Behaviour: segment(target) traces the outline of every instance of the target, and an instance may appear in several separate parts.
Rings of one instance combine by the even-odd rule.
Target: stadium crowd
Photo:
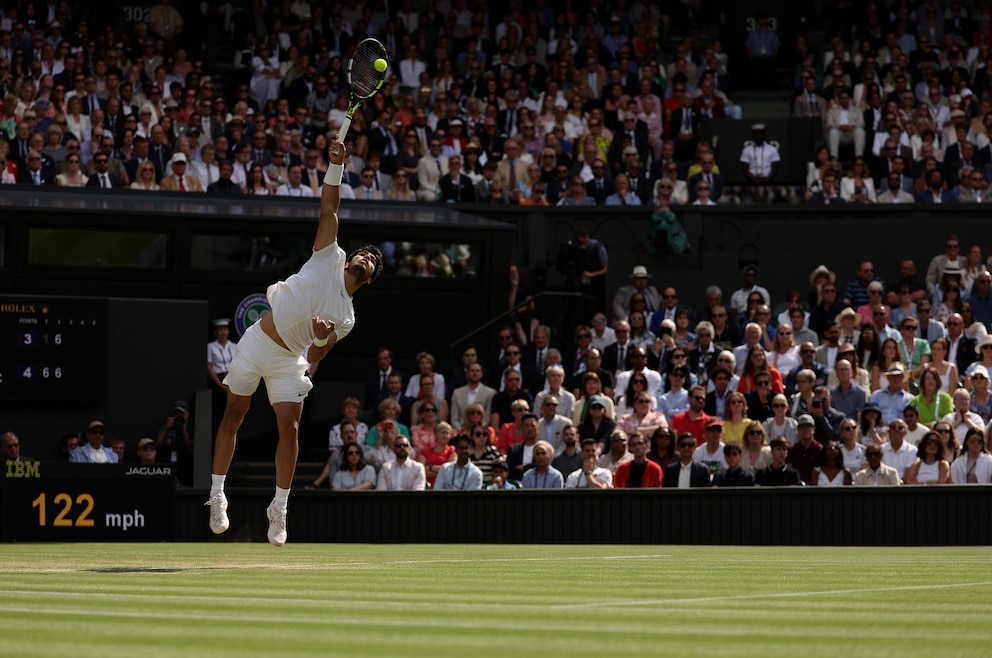
[[[808,291],[793,290],[774,306],[753,265],[743,269],[741,286],[729,294],[711,285],[698,308],[683,303],[675,286],[653,287],[648,267],[635,266],[628,284],[615,291],[608,311],[599,310],[564,343],[532,312],[531,322],[501,328],[491,349],[466,345],[459,365],[448,375],[435,371],[435,357],[425,352],[417,356],[418,372],[410,377],[394,366],[389,348],[379,350],[375,372],[366,381],[365,401],[345,400],[342,423],[331,432],[329,465],[313,486],[322,486],[340,472],[343,448],[379,475],[378,488],[424,488],[451,462],[480,468],[479,486],[569,487],[806,485],[990,483],[992,459],[987,450],[992,404],[989,373],[992,368],[992,278],[976,244],[964,256],[957,236],[948,235],[942,253],[933,257],[921,278],[912,260],[903,261],[899,273],[886,283],[866,261],[842,288],[836,274],[821,264],[810,273]],[[401,453],[409,478],[399,487],[381,473]]]
[[[463,2],[400,3],[388,12],[380,5],[296,2],[231,4],[185,16],[164,0],[147,13],[147,22],[121,28],[100,24],[73,3],[13,5],[0,11],[0,171],[3,183],[311,197],[326,166],[326,139],[342,123],[348,104],[345,66],[355,43],[368,36],[380,37],[391,56],[384,89],[358,112],[348,137],[347,195],[355,198],[537,205],[615,205],[695,202],[698,191],[686,187],[708,150],[699,139],[700,121],[708,117],[740,116],[740,108],[730,101],[726,56],[718,39],[699,47],[691,38],[666,40],[671,11],[641,0],[614,12],[601,3],[582,11],[542,0],[524,10],[515,2],[491,11]],[[206,71],[202,57],[203,31],[185,27],[212,21],[233,50],[233,61]],[[700,174],[709,189],[719,166]],[[703,199],[720,197],[710,189]]]

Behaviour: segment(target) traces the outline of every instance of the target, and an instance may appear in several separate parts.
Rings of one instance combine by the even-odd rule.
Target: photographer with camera
[[[158,431],[155,442],[158,455],[158,462],[169,462],[175,465],[178,481],[185,486],[192,486],[193,474],[192,462],[193,458],[193,441],[189,419],[190,413],[188,404],[183,400],[176,400],[173,405],[172,411]]]
[[[814,396],[809,409],[809,414],[813,417],[815,429],[814,434],[816,440],[823,444],[829,441],[840,441],[840,425],[848,417],[843,413],[832,407],[832,401],[828,387],[820,385],[813,389]]]

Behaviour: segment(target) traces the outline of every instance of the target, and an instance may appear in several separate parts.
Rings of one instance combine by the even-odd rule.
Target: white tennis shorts
[[[228,373],[223,381],[235,395],[250,396],[257,390],[260,379],[264,379],[270,404],[278,402],[302,402],[313,386],[306,373],[309,364],[304,356],[291,354],[288,350],[275,343],[256,323],[249,327],[237,345],[236,352]]]

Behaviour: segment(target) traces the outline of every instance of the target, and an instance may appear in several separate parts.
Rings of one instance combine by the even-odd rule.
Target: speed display
[[[95,401],[103,398],[106,387],[107,322],[108,304],[106,299],[61,297],[38,295],[0,295],[0,400],[28,400],[47,399]]]

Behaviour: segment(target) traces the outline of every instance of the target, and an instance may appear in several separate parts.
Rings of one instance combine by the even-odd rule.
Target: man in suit
[[[454,154],[448,157],[449,174],[440,179],[441,196],[439,201],[459,203],[475,203],[475,196],[474,185],[469,177],[461,173],[461,155]]]
[[[688,181],[687,185],[689,192],[689,199],[690,203],[695,201],[698,197],[696,190],[696,185],[701,181],[705,181],[709,183],[710,187],[710,199],[716,202],[719,202],[724,186],[724,177],[720,174],[714,173],[715,157],[711,150],[702,154],[699,161],[701,169],[699,173],[693,175]]]
[[[122,188],[124,185],[121,177],[113,173],[109,170],[110,160],[110,154],[100,151],[93,157],[93,164],[94,170],[87,182],[87,187],[97,187],[106,189],[115,188]]]
[[[164,130],[161,125],[155,124],[151,129],[151,135],[149,156],[156,168],[156,182],[168,174],[167,166],[170,162],[173,153],[173,149],[169,144]]]
[[[482,383],[485,374],[481,365],[477,362],[469,363],[465,370],[466,385],[453,389],[450,407],[450,422],[453,427],[459,428],[464,426],[466,408],[469,404],[476,403],[480,404],[484,407],[485,413],[484,418],[490,418],[492,401],[496,393],[496,390]]]
[[[647,123],[639,120],[633,112],[627,111],[623,113],[621,122],[614,133],[607,156],[611,169],[615,174],[623,171],[630,156],[628,149],[633,149],[635,159],[651,162],[651,149]],[[629,144],[625,145],[625,140],[629,140]]]
[[[410,422],[410,411],[415,401],[415,399],[404,394],[403,389],[403,378],[400,373],[396,372],[389,375],[386,379],[386,390],[384,394],[380,395],[375,404],[376,410],[374,423],[378,423],[380,419],[378,416],[378,405],[384,400],[388,398],[397,402],[400,407],[400,413],[397,419],[400,423],[409,426]]]
[[[519,182],[527,180],[527,166],[521,159],[521,146],[518,138],[508,138],[503,146],[505,158],[498,162],[493,182],[501,187],[510,199],[511,203],[517,201],[517,194],[516,189]]]
[[[172,175],[163,177],[159,184],[164,191],[195,192],[201,193],[204,191],[201,182],[194,176],[186,175],[186,171],[188,163],[186,156],[181,152],[176,152],[170,160]]]
[[[618,320],[626,320],[630,311],[630,297],[637,292],[643,295],[647,303],[647,312],[650,313],[662,307],[662,296],[654,286],[649,285],[651,275],[645,266],[639,265],[634,267],[629,276],[631,283],[617,289],[611,307],[614,318]]]
[[[546,395],[541,399],[540,417],[538,425],[538,437],[549,442],[554,447],[556,456],[564,452],[565,446],[562,440],[562,434],[565,428],[573,425],[572,420],[558,413],[559,405],[558,398],[553,395]]]
[[[495,374],[490,382],[494,388],[500,391],[504,389],[505,374],[509,370],[513,370],[520,374],[521,378],[520,388],[533,395],[536,391],[529,390],[535,380],[536,369],[529,365],[522,362],[522,348],[517,342],[511,342],[504,350],[505,361],[502,370]]]
[[[838,193],[836,176],[829,173],[824,175],[822,183],[822,189],[814,194],[809,201],[809,204],[820,205],[842,204],[846,202],[842,199]]]
[[[838,95],[838,102],[827,111],[825,121],[825,126],[827,133],[828,148],[832,158],[838,158],[839,148],[840,143],[853,143],[856,156],[860,157],[864,155],[866,135],[864,127],[864,118],[861,112],[851,104],[849,93],[845,90]]]
[[[616,341],[604,348],[603,353],[602,367],[615,375],[632,369],[631,353],[636,346],[629,340],[630,334],[629,324],[624,320],[620,320],[614,326]]]
[[[950,190],[944,189],[943,185],[944,181],[943,176],[939,170],[934,169],[930,171],[927,177],[928,187],[917,195],[917,201],[921,203],[939,203],[944,204],[957,202],[953,194]]]
[[[474,344],[469,344],[463,350],[459,365],[452,369],[446,381],[446,388],[449,404],[454,390],[468,383],[467,372],[469,365],[479,362],[477,349]],[[488,374],[483,367],[483,377],[482,381],[488,381]]]
[[[976,340],[968,337],[964,332],[963,317],[957,313],[952,313],[947,319],[946,323],[947,337],[950,347],[946,359],[951,362],[957,364],[959,374],[962,378],[967,369],[978,357],[976,350]]]
[[[675,160],[681,163],[688,163],[694,158],[698,138],[700,117],[699,112],[693,108],[694,99],[691,91],[683,91],[682,96],[682,106],[672,112],[669,127],[669,134],[675,145]]]
[[[518,91],[511,89],[506,92],[505,97],[506,108],[498,112],[497,119],[497,124],[501,132],[509,136],[516,136],[520,130],[520,120],[519,116],[520,106],[520,100]]]
[[[611,177],[605,176],[606,170],[605,162],[600,158],[596,158],[592,164],[593,178],[586,183],[586,194],[594,199],[597,205],[604,205],[607,198],[615,193],[615,186]]]
[[[54,164],[45,162],[43,155],[38,150],[30,149],[27,154],[25,165],[21,167],[18,176],[18,183],[29,185],[53,185],[55,182],[55,173]]]
[[[393,357],[390,349],[382,346],[376,353],[377,370],[366,378],[364,402],[365,409],[373,409],[379,399],[385,396],[387,389],[387,379],[390,374],[400,374],[400,389],[402,390],[406,380],[406,374],[392,366]]]
[[[793,117],[805,117],[823,119],[826,113],[827,105],[826,101],[822,96],[817,93],[817,82],[815,77],[811,76],[807,76],[804,80],[803,85],[803,92],[798,95],[794,100]]]
[[[417,199],[421,201],[433,202],[438,200],[437,192],[441,178],[449,174],[448,158],[441,154],[442,142],[437,136],[431,138],[429,145],[429,152],[418,161],[417,168],[417,178],[418,182]]]
[[[375,189],[374,184],[374,172],[370,167],[366,166],[361,173],[361,184],[354,188],[355,198],[361,200],[381,200],[384,198],[381,190]]]
[[[134,146],[131,158],[124,162],[124,168],[130,181],[138,181],[138,170],[141,164],[149,161],[150,145],[149,140],[145,137],[139,135],[134,137]]]
[[[646,205],[650,204],[653,196],[654,181],[650,180],[648,175],[643,172],[643,167],[636,151],[632,147],[628,147],[625,151],[625,156],[626,166],[623,173],[626,177],[628,182],[630,191],[640,200],[641,204]],[[628,150],[633,152],[628,154]]]
[[[308,149],[304,155],[304,165],[302,171],[302,184],[311,188],[315,196],[320,196],[321,188],[326,171],[318,168],[319,158],[318,152],[314,149]]]
[[[696,439],[690,433],[684,433],[678,437],[677,450],[680,460],[664,469],[663,476],[662,488],[697,488],[710,486],[710,473],[706,467],[693,461],[693,454],[697,446]]]

